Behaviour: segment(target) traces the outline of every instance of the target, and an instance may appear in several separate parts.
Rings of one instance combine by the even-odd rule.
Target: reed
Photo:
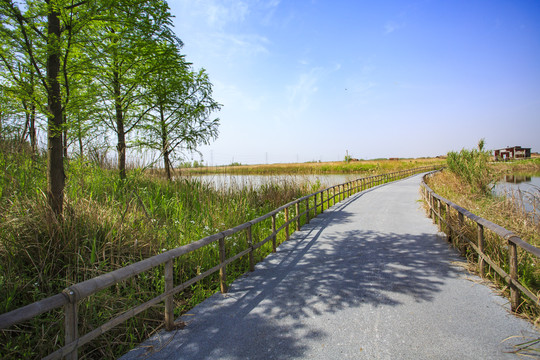
[[[473,185],[451,171],[444,171],[430,177],[428,185],[438,194],[479,216],[499,225],[517,234],[520,238],[536,247],[540,247],[540,223],[536,214],[526,212],[521,201],[522,197],[515,194],[505,194],[509,196],[497,196],[489,194],[482,194],[472,189]],[[540,294],[540,269],[537,258],[524,251],[519,251],[518,256],[520,281],[535,294]],[[490,232],[485,232],[485,239],[484,252],[499,266],[508,272],[507,242]],[[461,226],[457,215],[449,219],[453,227],[460,228],[460,232],[466,234],[468,238],[472,239],[476,238],[476,224],[466,221]],[[526,301],[520,306],[519,310],[536,324],[540,326],[540,311],[537,306]],[[460,242],[455,244],[468,259],[473,263],[477,262],[476,254],[466,243]],[[495,273],[487,271],[486,276],[500,286],[503,293],[509,295],[504,282]],[[540,191],[533,191],[527,195],[533,197],[533,203],[540,204]]]
[[[307,183],[280,182],[258,186],[215,188],[200,181],[183,179],[171,182],[148,175],[142,170],[135,169],[129,172],[127,179],[121,181],[115,171],[103,169],[91,162],[72,160],[67,167],[65,211],[61,222],[50,218],[44,193],[45,186],[44,157],[33,160],[24,153],[0,151],[0,164],[5,170],[0,180],[0,308],[2,313],[58,293],[70,285],[122,267],[126,265],[251,220],[312,191],[312,186]],[[85,333],[122,311],[163,290],[163,269],[159,268],[154,271],[139,275],[137,281],[118,284],[79,303],[81,333]],[[39,358],[60,347],[63,338],[62,315],[61,311],[50,313],[0,332],[0,359]],[[128,321],[83,348],[81,358],[115,358],[143,340],[162,326],[162,308],[152,308]],[[217,248],[207,246],[174,263],[175,276],[182,282],[216,265],[219,258]],[[177,316],[217,291],[220,282],[210,276],[175,297]],[[229,283],[248,269],[247,259],[241,259],[227,268]],[[245,248],[246,238],[239,235],[227,242],[227,252],[232,255]],[[262,240],[271,233],[272,224],[267,221],[253,227],[253,238]],[[264,258],[272,249],[271,242],[257,250],[256,261]],[[278,227],[285,219],[278,218]]]
[[[438,158],[419,158],[417,159],[404,159],[394,160],[386,159],[351,161],[347,162],[343,161],[331,162],[314,162],[286,164],[250,165],[204,167],[184,169],[177,170],[177,174],[214,174],[265,175],[294,174],[353,174],[371,175],[377,173],[399,171],[424,166],[435,165],[444,163],[444,159]],[[157,174],[161,171],[156,170]]]

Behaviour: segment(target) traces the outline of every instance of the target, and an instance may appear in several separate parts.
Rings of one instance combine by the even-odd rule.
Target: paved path
[[[469,274],[458,264],[464,261],[450,248],[420,207],[419,176],[385,185],[355,195],[314,219],[256,267],[255,271],[235,281],[227,295],[216,294],[181,318],[188,324],[185,328],[168,333],[162,332],[126,355],[123,359],[418,359],[509,359],[518,357],[507,352],[524,339],[540,336],[529,323],[510,314],[507,300],[498,296],[478,278]],[[510,336],[520,337],[505,341]]]

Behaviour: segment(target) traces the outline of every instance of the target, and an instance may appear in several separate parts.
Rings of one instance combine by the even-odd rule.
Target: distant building
[[[507,161],[505,160],[523,159],[531,157],[531,148],[523,148],[520,146],[516,146],[512,147],[508,147],[503,149],[498,149],[494,151],[495,160],[500,160]]]

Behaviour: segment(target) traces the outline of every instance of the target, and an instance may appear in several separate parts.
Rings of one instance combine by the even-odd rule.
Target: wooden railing
[[[164,323],[167,330],[174,329],[174,309],[173,296],[210,275],[219,271],[221,293],[227,293],[227,265],[244,256],[249,256],[249,270],[253,272],[255,263],[253,252],[271,240],[272,248],[276,252],[278,232],[285,231],[285,239],[289,239],[290,226],[294,221],[298,230],[301,226],[301,219],[305,217],[305,223],[309,223],[312,217],[332,206],[355,193],[389,182],[404,178],[419,173],[434,170],[436,166],[426,166],[407,170],[372,176],[329,187],[293,201],[251,221],[180,247],[162,253],[119,269],[70,286],[61,293],[4,314],[0,315],[0,329],[4,329],[58,308],[64,307],[64,346],[48,355],[43,359],[58,359],[63,357],[69,359],[77,359],[79,348],[114,327],[155,305],[164,302]],[[84,335],[78,334],[78,302],[117,283],[131,279],[136,282],[136,275],[164,265],[164,292],[150,300],[126,311]],[[176,286],[173,281],[173,261],[194,251],[210,245],[217,242],[219,250],[219,264]],[[227,257],[225,246],[227,237],[244,231],[247,238],[247,248],[231,257]],[[260,242],[254,243],[251,232],[252,226],[270,218],[272,219],[272,233]],[[283,211],[285,220],[280,227],[276,229],[276,216]],[[291,217],[293,208],[295,216]],[[301,203],[304,210],[300,211]]]
[[[536,306],[540,306],[540,294],[535,294],[525,287],[519,280],[518,257],[518,248],[538,258],[540,257],[540,249],[524,241],[514,233],[498,225],[476,215],[435,193],[426,183],[427,177],[432,176],[436,171],[424,175],[421,185],[422,196],[428,207],[428,214],[437,224],[440,230],[447,234],[449,240],[465,241],[477,253],[479,272],[484,278],[487,264],[507,283],[510,289],[510,301],[512,311],[517,312],[521,306],[520,298],[522,293],[533,302]],[[486,229],[507,243],[508,252],[506,265],[498,264],[484,252],[485,248]],[[467,235],[465,220],[468,219],[473,228],[474,236]],[[502,265],[509,269],[509,273],[503,270]],[[451,221],[457,216],[457,221]],[[455,214],[451,213],[455,210]]]

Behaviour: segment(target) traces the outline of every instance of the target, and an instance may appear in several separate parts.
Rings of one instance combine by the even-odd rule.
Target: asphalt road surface
[[[528,322],[509,313],[509,303],[482,281],[465,270],[464,261],[449,245],[423,210],[418,200],[421,174],[356,194],[312,220],[257,266],[256,270],[235,281],[227,294],[216,294],[179,319],[188,324],[182,329],[157,334],[121,359],[523,359],[514,352],[519,349],[518,344],[540,337],[539,332]]]

